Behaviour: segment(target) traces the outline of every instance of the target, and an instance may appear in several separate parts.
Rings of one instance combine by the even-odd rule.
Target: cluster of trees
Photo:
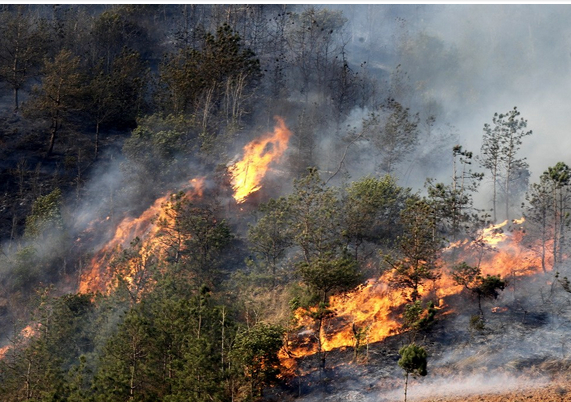
[[[482,300],[496,297],[508,284],[498,275],[482,276],[478,261],[442,260],[442,249],[451,242],[474,238],[484,225],[513,217],[524,195],[527,239],[540,255],[544,271],[561,265],[569,245],[571,169],[562,161],[548,168],[531,187],[527,161],[518,154],[523,141],[531,134],[517,108],[495,116],[485,127],[479,156],[462,147],[433,112],[434,102],[411,102],[412,90],[400,66],[389,76],[350,61],[350,36],[343,13],[325,8],[270,5],[175,5],[53,6],[34,5],[0,7],[0,94],[10,105],[0,111],[3,156],[2,233],[0,319],[14,324],[1,330],[0,337],[9,337],[11,349],[0,360],[0,393],[6,401],[253,400],[278,381],[280,366],[278,355],[288,331],[295,330],[293,310],[311,319],[319,369],[325,370],[326,354],[321,343],[335,312],[329,306],[330,296],[354,289],[367,278],[383,276],[408,299],[402,310],[402,331],[409,337],[398,364],[409,374],[426,375],[426,352],[416,340],[435,321],[434,301],[422,298],[420,290],[440,277],[448,262],[453,279],[478,301],[477,325],[484,326]],[[91,258],[89,231],[76,228],[75,219],[87,209],[97,210],[101,225],[112,225],[125,215],[136,213],[203,167],[215,183],[199,201],[179,192],[172,195],[155,221],[157,233],[153,239],[137,239],[108,258],[113,281],[108,295],[69,293]],[[231,202],[228,169],[234,142],[244,142],[268,127],[274,114],[283,114],[294,132],[283,171],[294,179],[291,193],[250,203],[241,214]],[[444,166],[450,172],[448,182],[427,179],[424,192],[398,185],[419,164],[429,173],[434,166]],[[117,174],[92,190],[85,185],[87,177],[94,178],[117,158],[122,161]],[[488,181],[491,208],[475,208],[474,196]],[[367,329],[353,326],[356,356]],[[351,180],[351,174],[362,160],[369,161],[360,179]],[[325,147],[319,132],[330,132]]]

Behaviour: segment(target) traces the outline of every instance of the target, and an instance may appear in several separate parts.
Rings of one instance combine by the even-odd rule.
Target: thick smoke
[[[378,77],[390,77],[398,65],[406,75],[404,82],[411,90],[398,98],[414,109],[421,110],[431,101],[436,102],[442,110],[440,121],[454,126],[459,134],[460,143],[475,153],[480,153],[483,123],[490,123],[494,113],[506,113],[516,105],[534,134],[524,140],[520,155],[528,158],[533,182],[549,166],[569,158],[565,150],[571,145],[566,129],[570,124],[568,93],[570,88],[570,63],[569,40],[571,27],[567,24],[571,10],[564,5],[363,5],[359,6],[326,6],[343,10],[351,37],[349,52],[355,65],[366,61]],[[442,171],[442,177],[450,176],[450,172]]]

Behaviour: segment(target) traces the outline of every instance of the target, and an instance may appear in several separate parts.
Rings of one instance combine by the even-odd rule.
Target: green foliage
[[[456,241],[461,236],[471,236],[482,222],[473,207],[472,193],[476,191],[483,177],[483,173],[475,173],[469,168],[473,155],[471,151],[463,150],[461,145],[455,145],[453,149],[453,170],[452,183],[448,185],[437,183],[432,179],[427,179],[425,186],[428,190],[428,198],[433,208],[439,232],[452,241]]]
[[[485,329],[485,323],[483,317],[479,314],[475,314],[477,315],[473,315],[470,317],[469,326],[470,330],[481,332]]]
[[[413,343],[402,347],[399,351],[399,355],[402,357],[398,360],[398,364],[405,372],[405,381],[404,400],[407,401],[407,396],[408,378],[411,373],[414,376],[418,375],[423,376],[427,376],[427,351],[423,348]]]
[[[482,299],[496,299],[499,295],[498,290],[504,290],[507,285],[506,281],[501,279],[500,275],[492,275],[482,276],[480,268],[470,266],[464,262],[452,267],[452,278],[457,284],[463,286],[477,296],[478,300],[478,305],[481,317],[483,317],[483,311],[481,305]]]
[[[240,36],[232,30],[229,25],[225,24],[217,29],[216,35],[206,33],[201,48],[185,47],[177,53],[167,57],[160,67],[160,79],[161,89],[158,93],[160,106],[165,113],[183,114],[190,113],[200,120],[200,148],[206,153],[211,152],[218,137],[218,125],[225,122],[231,133],[234,126],[239,126],[242,116],[247,113],[246,101],[252,94],[261,75],[259,62],[251,50],[244,48]]]
[[[225,400],[224,378],[229,357],[230,341],[234,337],[233,320],[224,306],[217,305],[212,299],[208,288],[204,286],[197,290],[180,283],[168,273],[158,279],[157,285],[142,302],[132,307],[125,316],[116,333],[107,340],[95,379],[95,399],[103,401],[124,398],[146,401],[157,400],[181,401],[186,400],[206,401],[211,400]]]
[[[251,383],[251,396],[261,396],[264,387],[276,382],[278,373],[280,374],[281,365],[277,354],[283,345],[284,328],[278,326],[260,323],[251,328],[237,333],[232,352],[233,360],[244,368],[243,376]]]
[[[412,342],[413,341],[417,333],[429,329],[434,322],[437,310],[436,309],[433,302],[429,301],[423,308],[422,301],[418,300],[414,302],[406,305],[403,315],[403,329],[410,332]]]
[[[101,62],[95,67],[85,92],[84,105],[86,114],[95,126],[95,159],[98,155],[100,135],[100,129],[102,125],[120,128],[136,126],[136,119],[145,109],[145,97],[147,93],[149,73],[145,63],[141,58],[140,54],[124,48],[121,54],[114,58],[111,65],[107,67]]]
[[[29,334],[30,338],[25,341],[21,339],[20,344],[15,343],[8,356],[0,361],[0,391],[5,401],[32,400],[44,401],[65,400],[70,388],[69,378],[66,374],[70,368],[80,360],[79,356],[83,353],[91,350],[93,337],[92,328],[89,324],[92,317],[93,306],[90,299],[91,295],[71,294],[56,298],[50,295],[50,289],[39,293],[39,306],[35,314],[37,319],[31,324]]]
[[[519,188],[526,188],[528,176],[523,173],[527,171],[528,164],[524,158],[518,158],[517,154],[521,146],[523,138],[532,134],[532,130],[526,131],[527,121],[519,117],[520,113],[515,106],[511,111],[505,114],[495,113],[492,121],[493,127],[489,124],[484,125],[484,131],[480,162],[482,167],[490,171],[490,179],[493,184],[493,219],[496,223],[497,210],[496,205],[498,197],[498,186],[505,200],[505,218],[510,220],[509,210],[513,197],[517,196],[515,190]],[[525,185],[517,185],[523,181]]]
[[[31,214],[27,217],[26,222],[25,235],[29,238],[37,238],[43,235],[47,234],[47,232],[61,230],[63,227],[63,222],[61,214],[61,210],[62,194],[60,189],[57,188],[49,194],[38,198],[38,199],[33,202]]]
[[[136,18],[132,18],[120,8],[105,11],[96,18],[90,33],[94,43],[93,50],[93,59],[104,61],[103,65],[106,73],[111,71],[112,65],[125,49],[131,49],[137,53],[148,53],[150,39],[147,32],[144,27],[137,23]]]
[[[551,260],[553,268],[563,260],[567,235],[571,221],[570,216],[571,188],[571,168],[561,161],[554,166],[548,168],[540,177],[540,181],[531,185],[526,195],[527,205],[524,214],[531,230],[532,237],[538,239],[540,246],[536,249],[541,258],[543,271],[546,271],[548,252],[548,243],[551,243]]]
[[[363,126],[367,128],[367,135],[380,153],[380,161],[379,166],[380,170],[389,174],[393,174],[398,164],[408,159],[418,142],[419,131],[418,127],[420,118],[418,114],[411,115],[409,108],[405,107],[397,101],[390,99],[385,106],[381,108],[382,115],[372,113],[369,118],[363,121]]]
[[[496,299],[499,295],[498,290],[504,290],[507,284],[507,283],[504,279],[503,281],[499,275],[496,276],[492,275],[488,275],[480,279],[481,283],[479,284],[478,289],[481,294],[483,298],[490,298]]]
[[[84,74],[80,71],[80,58],[73,55],[71,51],[63,49],[52,60],[46,59],[44,62],[42,84],[34,87],[32,92],[33,96],[25,105],[25,114],[30,117],[43,119],[49,122],[49,142],[45,157],[51,156],[56,140],[64,128],[71,132],[73,118],[81,108],[82,101],[87,85]]]
[[[194,205],[190,197],[181,192],[172,195],[168,203],[162,208],[166,217],[157,219],[157,225],[160,229],[157,235],[167,249],[167,262],[178,264],[187,269],[195,275],[194,281],[200,282],[214,283],[217,275],[217,270],[221,253],[230,243],[233,237],[229,227],[224,219],[218,220],[215,207]]]
[[[352,182],[346,189],[346,196],[343,202],[343,235],[352,246],[357,257],[360,246],[365,242],[379,243],[383,240],[390,240],[399,230],[399,214],[405,206],[406,200],[410,195],[410,189],[397,186],[395,178],[389,175],[379,178],[368,177]]]
[[[17,111],[19,107],[19,92],[24,86],[30,78],[34,76],[38,71],[42,61],[42,57],[46,50],[45,32],[43,32],[41,24],[35,22],[30,13],[25,12],[24,7],[19,7],[13,12],[5,10],[0,14],[0,80],[7,83],[13,89],[14,103],[14,110]]]
[[[298,265],[298,271],[303,281],[320,297],[321,301],[325,303],[330,295],[334,293],[349,291],[361,283],[362,279],[357,262],[353,259],[346,257],[334,259],[328,258],[318,258],[309,263],[303,262]]]
[[[341,239],[339,209],[338,201],[335,191],[331,188],[327,188],[320,178],[316,168],[310,168],[305,176],[294,182],[295,192],[288,197],[292,219],[293,242],[302,249],[304,259],[308,263],[317,258],[338,252],[341,246]]]
[[[399,367],[403,369],[407,375],[410,374],[422,376],[427,376],[427,354],[425,349],[415,344],[410,344],[405,346],[404,346],[399,350],[399,354],[401,357],[398,362]]]
[[[123,146],[123,152],[129,162],[125,167],[128,176],[135,182],[142,192],[148,192],[147,184],[150,177],[164,185],[174,178],[187,172],[189,162],[188,158],[195,143],[196,133],[193,129],[193,122],[181,116],[169,115],[165,117],[161,115],[155,114],[139,119],[137,128],[131,133],[131,137],[126,140]]]
[[[249,225],[248,234],[249,247],[263,266],[263,271],[271,274],[272,287],[276,286],[279,262],[283,259],[287,250],[293,245],[291,226],[291,222],[292,218],[289,205],[286,198],[281,198],[277,199],[272,199],[259,207],[259,212],[264,215],[257,221],[255,225]]]
[[[401,256],[397,258],[384,253],[384,260],[393,270],[393,276],[390,286],[403,290],[413,303],[420,297],[419,288],[425,281],[436,279],[440,276],[438,259],[442,246],[442,240],[436,236],[432,208],[425,200],[411,199],[407,204],[407,208],[402,211],[401,216],[404,234],[398,238],[398,245]]]

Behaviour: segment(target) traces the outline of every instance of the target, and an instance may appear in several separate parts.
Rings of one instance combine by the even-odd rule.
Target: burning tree
[[[541,260],[543,271],[546,271],[547,248],[551,243],[552,253],[552,263],[554,267],[563,260],[563,249],[566,243],[566,234],[571,221],[569,215],[571,196],[570,186],[571,182],[571,169],[564,162],[559,162],[554,166],[549,168],[541,175],[539,183],[533,183],[525,197],[529,205],[525,211],[525,217],[535,231],[539,239]]]
[[[262,396],[263,387],[277,381],[277,376],[280,372],[280,362],[277,354],[283,345],[283,328],[273,325],[259,323],[250,329],[237,334],[234,347],[233,346],[232,355],[236,363],[240,363],[244,368],[244,375],[248,380],[250,384],[250,397]]]
[[[340,258],[320,258],[310,263],[302,262],[299,266],[298,271],[304,281],[310,289],[313,295],[313,300],[317,299],[317,303],[307,307],[307,314],[316,324],[316,337],[318,344],[318,352],[321,362],[321,369],[325,369],[325,355],[323,354],[322,339],[324,324],[326,320],[334,316],[335,312],[329,308],[328,301],[330,294],[345,292],[355,288],[362,280],[356,260],[346,257]]]
[[[499,296],[498,290],[504,290],[507,284],[506,280],[502,280],[500,275],[491,275],[483,276],[479,267],[474,267],[470,266],[464,262],[454,267],[452,271],[452,278],[457,284],[463,286],[477,296],[480,321],[483,324],[484,317],[483,310],[481,305],[482,299],[492,298],[495,299]]]

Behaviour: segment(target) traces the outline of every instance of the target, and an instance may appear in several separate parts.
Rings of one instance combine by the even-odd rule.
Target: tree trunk
[[[14,114],[18,113],[19,107],[19,91],[17,87],[14,87],[13,89],[14,107]]]
[[[51,131],[49,146],[47,151],[45,155],[45,158],[48,158],[51,154],[53,150],[54,145],[57,133],[57,126],[54,126]]]
[[[99,144],[99,135],[100,123],[98,120],[96,124],[95,140],[94,159],[95,160],[97,160],[98,156]]]
[[[558,215],[557,206],[556,191],[554,188],[553,193],[553,211],[554,215],[553,230],[553,268],[554,266],[554,269],[558,262],[557,255],[558,232]]]
[[[493,224],[497,223],[496,203],[497,197],[497,166],[494,166],[492,177],[493,183]]]
[[[406,372],[405,377],[405,381],[404,398],[404,402],[408,401],[407,400],[407,392],[408,382],[409,374],[410,373]]]

